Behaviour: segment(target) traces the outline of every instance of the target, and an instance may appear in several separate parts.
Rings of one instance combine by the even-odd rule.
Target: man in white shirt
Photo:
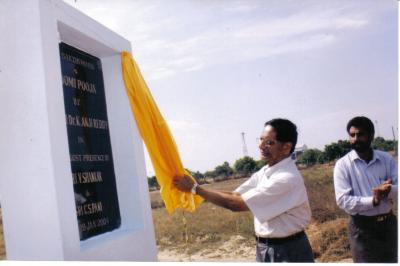
[[[336,200],[339,207],[343,209],[350,215],[349,232],[350,245],[354,262],[373,262],[377,263],[390,262],[397,262],[397,217],[392,213],[393,201],[397,201],[397,165],[392,155],[382,151],[372,149],[371,144],[374,138],[374,126],[371,120],[365,117],[355,117],[348,122],[347,127],[347,131],[349,135],[349,140],[352,150],[336,162],[334,173],[334,181]]]
[[[219,206],[235,211],[251,211],[254,216],[254,225],[257,243],[256,258],[257,262],[314,262],[311,246],[304,231],[311,218],[311,212],[303,179],[291,157],[297,142],[297,128],[291,121],[277,118],[266,122],[260,138],[260,150],[262,159],[266,161],[266,165],[253,175],[233,192],[223,191],[210,189],[200,186],[187,176],[174,178],[174,183],[177,188],[183,191],[190,191],[201,196],[208,201]]]

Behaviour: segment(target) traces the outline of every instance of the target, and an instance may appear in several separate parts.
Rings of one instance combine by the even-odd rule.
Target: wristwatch
[[[191,190],[191,193],[195,195],[197,194],[196,189],[197,191],[197,187],[200,185],[196,182],[195,182]]]

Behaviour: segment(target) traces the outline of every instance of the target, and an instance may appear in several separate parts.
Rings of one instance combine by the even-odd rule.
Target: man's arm
[[[218,206],[223,207],[232,211],[248,211],[249,209],[246,204],[241,197],[239,193],[230,192],[226,191],[222,191],[211,189],[205,188],[201,186],[197,186],[196,190],[196,194],[200,195],[202,197],[206,200]],[[186,175],[182,177],[174,177],[173,184],[180,190],[186,192],[190,192],[196,182]]]
[[[224,191],[220,191],[211,189],[207,189],[203,187],[199,186],[198,186],[196,190],[197,194],[201,196],[208,201],[212,203],[221,207],[223,207],[232,211],[249,211],[249,209],[241,197],[239,193],[230,192]]]
[[[352,214],[372,209],[374,206],[374,201],[376,201],[373,196],[369,197],[353,196],[352,193],[352,184],[350,178],[346,172],[345,166],[339,161],[335,164],[334,173],[334,186],[336,198],[337,205],[348,213]]]

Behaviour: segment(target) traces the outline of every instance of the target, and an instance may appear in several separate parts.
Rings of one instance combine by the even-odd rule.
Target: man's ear
[[[290,155],[290,152],[292,148],[293,144],[290,142],[285,142],[287,143],[283,143],[285,144],[283,145],[285,153],[287,153],[287,155]]]
[[[369,139],[371,142],[372,143],[374,139],[374,134],[369,134]]]

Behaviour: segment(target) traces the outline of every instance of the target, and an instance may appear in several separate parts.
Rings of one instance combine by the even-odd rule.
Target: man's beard
[[[370,143],[362,142],[355,142],[357,143],[350,144],[351,148],[355,150],[355,151],[359,153],[363,153],[367,152],[370,148]]]

